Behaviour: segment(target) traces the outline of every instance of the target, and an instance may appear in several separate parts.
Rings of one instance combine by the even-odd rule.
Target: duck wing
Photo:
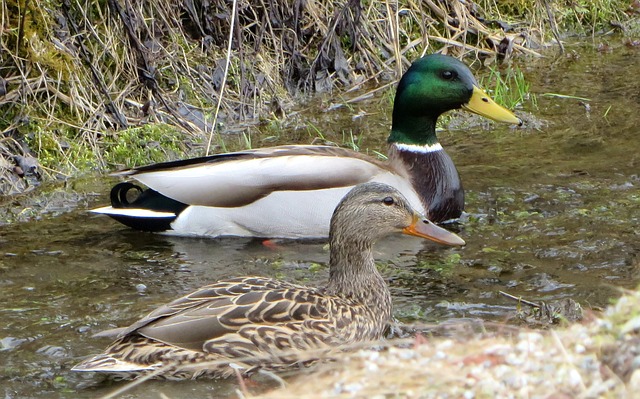
[[[393,172],[387,164],[353,151],[337,147],[292,145],[253,150],[158,164],[130,169],[115,173],[115,175],[130,176],[166,196],[184,204],[214,207],[241,207],[265,197],[276,191],[304,191],[343,187],[348,187],[371,180],[382,174]]]
[[[246,277],[221,281],[201,288],[194,292],[162,306],[121,332],[119,338],[135,333],[170,345],[198,351],[202,351],[207,343],[228,341],[240,346],[257,347],[254,343],[239,335],[240,330],[246,327],[256,331],[263,327],[270,328],[277,325],[282,325],[288,328],[296,324],[311,320],[322,322],[328,320],[330,310],[327,306],[328,298],[315,289],[261,277]],[[207,352],[214,352],[215,348],[207,348]]]

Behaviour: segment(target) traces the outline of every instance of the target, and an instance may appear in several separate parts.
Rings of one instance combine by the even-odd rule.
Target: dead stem
[[[214,0],[197,9],[188,1],[168,2],[65,0],[56,8],[44,0],[2,2],[0,26],[4,29],[0,39],[2,81],[0,131],[15,136],[22,147],[36,157],[47,152],[46,166],[64,173],[77,170],[90,159],[94,168],[112,168],[106,137],[117,137],[117,130],[164,123],[184,136],[184,142],[197,143],[203,155],[216,147],[225,149],[223,135],[235,123],[268,118],[282,118],[289,112],[295,93],[360,88],[367,84],[382,86],[398,78],[413,60],[427,53],[439,51],[459,57],[472,56],[491,63],[499,53],[537,55],[531,45],[544,45],[542,29],[546,20],[558,29],[542,7],[531,7],[531,20],[518,23],[505,16],[518,29],[504,29],[491,23],[502,17],[496,0],[462,1],[411,0],[375,2],[344,0],[339,2],[269,1],[246,2]],[[37,149],[28,134],[46,134],[51,141],[63,141],[74,145],[75,153],[51,142]],[[505,40],[510,44],[504,50],[499,44]]]
[[[207,144],[206,149],[205,155],[209,155],[212,139],[215,129],[220,109],[222,103],[223,95],[227,79],[227,78],[232,51],[233,35],[235,24],[235,20],[237,5],[237,0],[233,0],[233,5],[231,13],[231,19],[229,27],[229,34],[226,60],[220,89],[218,99],[215,110],[213,122],[212,127]]]

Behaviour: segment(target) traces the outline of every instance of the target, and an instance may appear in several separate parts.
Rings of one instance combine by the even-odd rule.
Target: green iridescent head
[[[435,133],[435,126],[437,118],[444,112],[455,109],[462,108],[497,121],[515,124],[519,124],[520,120],[511,112],[495,103],[483,90],[479,88],[475,78],[467,66],[460,61],[452,57],[439,54],[432,54],[416,60],[403,76],[398,85],[394,105],[392,131],[388,142],[398,142],[410,144],[435,144],[437,140]]]

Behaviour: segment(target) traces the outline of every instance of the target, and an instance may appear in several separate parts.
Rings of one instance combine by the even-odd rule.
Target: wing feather
[[[320,146],[285,146],[239,153],[227,154],[222,157],[185,165],[181,163],[174,167],[142,168],[121,172],[121,174],[130,175],[144,184],[166,196],[186,204],[216,207],[237,207],[246,205],[266,196],[275,191],[312,190],[352,186],[372,179],[388,170],[384,163],[349,150],[339,148]]]
[[[298,325],[314,320],[327,323],[330,318],[331,299],[314,289],[266,278],[256,278],[252,277],[222,281],[202,288],[157,309],[122,332],[119,337],[134,333],[171,345],[193,350],[202,351],[206,343],[237,339],[245,343],[255,340],[248,331],[259,331],[255,328],[270,327],[277,329],[298,329]]]

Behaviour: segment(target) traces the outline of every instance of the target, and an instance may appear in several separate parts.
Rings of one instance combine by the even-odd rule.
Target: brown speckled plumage
[[[121,377],[130,377],[171,365],[161,376],[168,378],[183,378],[228,376],[232,371],[227,361],[240,364],[246,371],[256,367],[279,369],[294,365],[299,359],[291,350],[327,349],[341,345],[381,338],[391,317],[392,305],[389,290],[375,266],[371,251],[372,245],[378,239],[395,232],[403,232],[451,245],[460,245],[465,243],[454,234],[419,218],[399,192],[385,184],[369,183],[355,187],[337,207],[331,222],[330,245],[330,278],[325,288],[313,288],[262,277],[239,277],[216,282],[162,306],[130,326],[118,331],[118,338],[101,354],[86,360],[74,367],[74,371],[95,371],[115,373]],[[219,361],[215,366],[191,367],[208,361]]]

